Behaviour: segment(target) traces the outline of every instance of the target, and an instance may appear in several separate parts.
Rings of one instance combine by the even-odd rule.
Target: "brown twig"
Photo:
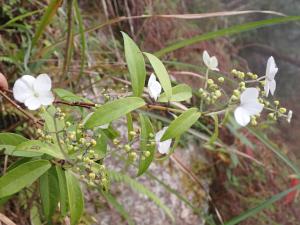
[[[25,110],[13,100],[4,92],[8,92],[11,93],[10,91],[6,90],[5,91],[1,90],[0,91],[0,95],[4,98],[10,103],[18,110],[23,114],[29,119],[33,121],[34,123],[34,124],[38,125],[43,126],[43,124],[40,120],[36,118],[31,114],[29,113]]]

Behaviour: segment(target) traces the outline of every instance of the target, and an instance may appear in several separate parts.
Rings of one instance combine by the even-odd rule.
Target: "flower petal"
[[[148,84],[148,88],[149,94],[154,100],[158,100],[156,99],[160,96],[161,90],[162,88],[160,84],[156,79],[155,75],[152,73],[149,79]]]
[[[41,104],[38,98],[34,96],[31,97],[26,99],[24,103],[29,110],[34,110],[38,109],[41,105]]]
[[[45,106],[50,105],[53,103],[54,99],[54,97],[51,91],[43,91],[45,92],[40,92],[38,96],[38,98],[41,104]]]
[[[159,153],[163,154],[167,154],[169,151],[171,144],[172,140],[170,139],[166,140],[162,142],[160,140],[164,134],[168,127],[164,127],[163,129],[157,132],[155,136],[155,140],[157,144],[157,148],[159,152]]]
[[[291,110],[290,109],[287,115],[287,122],[290,123],[293,115],[293,111]]]
[[[210,57],[207,51],[206,50],[203,52],[203,56],[202,56],[204,64],[208,67],[210,66]]]
[[[264,87],[265,96],[268,97],[270,90],[270,84],[268,80],[266,78],[265,82]]]
[[[217,69],[218,65],[218,61],[216,57],[214,56],[210,58],[210,69],[212,70],[219,71],[218,67]]]
[[[47,74],[40,74],[36,79],[34,83],[34,90],[39,93],[39,92],[43,92],[50,91],[52,86],[52,82],[50,78]]]
[[[271,58],[270,56],[267,62],[266,73],[266,77],[271,80],[272,78],[273,80],[275,76],[278,71],[278,68],[277,67],[274,59],[272,55]]]
[[[276,87],[276,82],[273,78],[273,80],[269,82],[269,86],[271,94],[274,95],[274,94]]]
[[[250,121],[250,116],[246,110],[242,107],[237,107],[234,112],[235,119],[238,124],[242,126],[246,126]]]
[[[34,92],[33,91],[33,85],[35,81],[35,79],[33,76],[29,75],[24,75],[16,81],[13,87],[13,94],[15,99],[20,102],[24,103],[26,99],[32,96],[33,96]]]
[[[242,105],[243,109],[247,111],[250,116],[256,115],[260,114],[263,109],[264,105],[260,103],[257,101],[252,101],[254,102],[249,102],[246,104],[244,104]]]
[[[243,104],[247,104],[245,103],[256,101],[257,97],[258,99],[259,93],[258,89],[254,88],[246,88],[241,95],[240,100],[242,105]]]

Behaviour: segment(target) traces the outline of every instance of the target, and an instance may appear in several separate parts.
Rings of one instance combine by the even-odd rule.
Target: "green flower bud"
[[[135,131],[131,131],[130,130],[129,135],[134,136],[136,136],[136,132]]]
[[[149,133],[149,137],[152,138],[154,137],[154,134],[153,133]]]
[[[71,124],[68,120],[66,123],[66,127],[70,127],[71,125]]]
[[[212,79],[208,79],[207,82],[208,85],[210,85],[214,84],[214,81]]]
[[[124,147],[126,152],[129,152],[131,150],[131,146],[128,144],[127,143]]]
[[[223,78],[225,77],[219,77],[218,80],[220,83],[223,83],[225,79]]]
[[[220,90],[216,90],[215,92],[215,96],[218,98],[221,97],[222,94]]]
[[[143,152],[143,153],[145,157],[149,157],[151,155],[150,151],[147,151]]]
[[[285,113],[287,112],[287,109],[283,107],[281,107],[280,109],[279,107],[279,112],[284,114]]]
[[[96,146],[97,143],[95,139],[91,139],[90,143],[91,143],[92,146]]]
[[[89,177],[92,181],[93,180],[96,178],[96,174],[94,173],[89,173]]]
[[[121,142],[119,140],[115,138],[114,140],[113,138],[113,144],[117,145]]]
[[[277,107],[280,103],[278,100],[275,100],[274,103]]]
[[[233,95],[237,97],[241,96],[240,95],[240,91],[236,89],[233,91]]]

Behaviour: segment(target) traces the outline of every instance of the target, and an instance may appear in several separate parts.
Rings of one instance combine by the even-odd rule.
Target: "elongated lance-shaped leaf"
[[[60,166],[57,165],[56,167],[56,171],[58,180],[59,191],[60,197],[60,209],[62,216],[65,216],[67,214],[68,206],[68,199],[67,186],[66,181],[65,174],[63,170]]]
[[[192,91],[191,87],[185,84],[179,84],[172,88],[172,95],[170,99],[167,98],[166,93],[162,93],[158,99],[158,102],[169,102],[167,101],[176,102],[185,101],[191,98],[192,96]]]
[[[83,193],[82,192],[80,186],[79,180],[69,171],[65,171],[66,182],[67,186],[68,199],[70,211],[71,225],[76,225],[78,224],[83,213],[84,205]]]
[[[45,160],[35,160],[22,164],[6,173],[5,175],[0,178],[0,198],[2,198],[16,193],[23,189],[25,187],[30,185],[35,181],[51,167],[51,165],[49,161]]]
[[[163,141],[174,138],[180,135],[186,131],[198,120],[201,115],[197,108],[190,108],[190,109],[182,113],[181,115],[171,122],[168,128],[161,139],[161,141]]]
[[[51,222],[51,218],[53,215],[57,207],[59,198],[59,192],[57,174],[55,168],[56,167],[51,167],[48,171],[41,176],[39,180],[40,192],[41,199],[43,211],[45,216],[49,222]]]
[[[61,0],[52,0],[48,6],[42,18],[39,23],[34,36],[32,40],[32,48],[36,45],[38,40],[45,30],[46,26],[50,23],[52,18],[53,18],[56,13],[58,9],[61,5],[63,1]]]
[[[149,145],[149,141],[151,138],[151,133],[153,136],[154,131],[150,120],[147,115],[140,114],[141,133],[140,140],[140,148],[142,152],[141,153],[139,164],[138,172],[137,176],[139,176],[143,174],[148,168],[153,160],[154,156],[155,149],[155,145]],[[150,153],[150,155],[144,155],[146,151]],[[142,157],[145,157],[145,159],[142,159]]]
[[[169,100],[172,95],[172,88],[170,78],[168,73],[165,67],[161,61],[155,56],[149,53],[144,52],[154,70],[156,75],[158,78],[163,89],[167,97]]]
[[[87,128],[91,128],[109,123],[130,112],[145,105],[146,104],[143,99],[136,97],[128,97],[109,102],[107,103],[98,108],[88,120],[86,121],[85,126]]]
[[[253,216],[265,209],[274,203],[278,201],[284,197],[291,192],[296,190],[300,188],[300,184],[292,188],[286,190],[280,193],[275,195],[259,204],[257,206],[246,211],[224,223],[224,225],[231,225],[240,224],[240,223],[248,218]]]
[[[28,141],[28,139],[20,135],[13,133],[0,133],[0,145],[7,145],[16,146],[21,143],[27,141]]]
[[[161,57],[166,54],[170,52],[172,52],[178,49],[192,45],[198,43],[202,41],[208,40],[224,36],[236,34],[266,26],[284,23],[294,21],[300,20],[300,16],[288,16],[286,17],[280,17],[269,19],[252,22],[242,24],[233,26],[228,28],[221,29],[216,31],[210,32],[196,36],[195,36],[191,38],[180,41],[179,41],[164,48],[156,52],[155,54],[157,57]]]
[[[145,86],[146,73],[145,64],[144,58],[142,53],[138,47],[135,43],[126,33],[122,32],[121,32],[123,36],[124,42],[125,55],[126,61],[128,68],[134,96],[139,97],[142,95],[144,86]]]

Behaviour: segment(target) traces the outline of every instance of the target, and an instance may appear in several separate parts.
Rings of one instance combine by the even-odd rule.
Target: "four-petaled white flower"
[[[40,74],[40,75],[36,77],[36,78],[30,75],[24,75],[16,81],[13,87],[13,94],[15,99],[20,102],[24,103],[26,107],[30,110],[35,110],[39,108],[43,105],[44,106],[50,105],[54,102],[54,97],[51,91],[52,83],[50,77],[46,74]]]
[[[276,83],[275,79],[274,79],[277,72],[278,72],[278,68],[277,67],[274,59],[272,55],[268,60],[267,63],[266,72],[265,77],[266,75],[265,81],[264,90],[266,94],[267,97],[270,91],[273,96],[276,88]]]
[[[218,66],[218,61],[216,57],[214,56],[210,57],[207,51],[205,50],[203,53],[203,59],[204,63],[208,68],[208,69],[212,70],[219,71]]]
[[[164,128],[157,132],[155,136],[156,145],[159,152],[159,153],[164,154],[168,154],[169,152],[169,151],[171,144],[172,140],[170,139],[164,141],[160,141],[160,140],[164,134],[168,127],[164,127]]]
[[[290,123],[293,115],[293,111],[291,110],[290,109],[287,115],[287,122]]]
[[[234,115],[237,122],[239,124],[242,126],[246,126],[250,121],[251,120],[251,116],[258,115],[263,109],[263,104],[259,103],[258,99],[259,93],[258,89],[254,88],[246,88],[244,92],[241,94],[240,99],[240,106],[237,107],[234,112]]]
[[[162,88],[160,84],[156,79],[156,76],[152,73],[150,76],[148,83],[148,89],[150,97],[151,97],[156,101],[157,99],[160,95]]]

